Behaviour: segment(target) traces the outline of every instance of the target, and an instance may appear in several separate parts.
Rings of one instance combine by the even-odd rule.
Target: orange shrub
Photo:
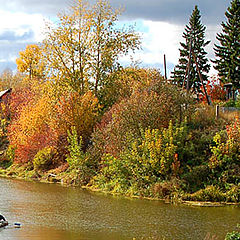
[[[72,93],[68,96],[62,97],[58,103],[49,93],[51,91],[42,91],[42,95],[39,94],[31,98],[22,98],[21,95],[12,99],[12,109],[15,109],[16,111],[8,128],[10,144],[16,147],[15,156],[15,161],[20,163],[31,162],[38,151],[46,147],[54,147],[57,149],[56,162],[61,162],[64,160],[67,153],[67,133],[73,125],[76,127],[78,135],[83,137],[84,143],[84,147],[86,147],[88,143],[94,126],[97,119],[99,107],[98,101],[91,92],[89,92],[82,96],[76,93]]]
[[[100,107],[98,103],[98,99],[95,97],[91,91],[90,91],[81,96],[77,93],[72,93],[68,96],[63,96],[60,100],[56,105],[55,112],[55,117],[52,122],[52,128],[55,128],[62,135],[67,136],[67,131],[70,131],[72,127],[75,127],[77,132],[78,136],[82,136],[83,140],[83,146],[86,147],[88,143],[94,127],[98,117]]]
[[[51,120],[51,111],[52,107],[51,100],[47,94],[42,96],[39,100],[35,100],[27,101],[27,99],[17,108],[17,112],[8,128],[9,136],[9,140],[11,145],[16,146],[15,159],[18,162],[27,162],[31,161],[36,153],[41,149],[47,146],[51,146],[56,145],[57,135],[54,130],[50,128],[49,123],[50,118]]]

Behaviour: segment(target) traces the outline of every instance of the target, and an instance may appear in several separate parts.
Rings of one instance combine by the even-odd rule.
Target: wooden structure
[[[11,88],[3,91],[0,91],[0,102],[2,102],[6,99],[7,101],[9,94],[10,96],[10,94],[12,90]]]
[[[225,84],[224,85],[225,90],[226,88],[227,96],[227,100],[231,99],[231,97],[232,99],[234,94],[232,90],[233,84],[231,83],[227,83]]]
[[[5,91],[0,91],[0,116],[1,114],[0,118],[8,118],[9,116],[9,98],[12,91],[11,87],[10,89],[4,90]]]

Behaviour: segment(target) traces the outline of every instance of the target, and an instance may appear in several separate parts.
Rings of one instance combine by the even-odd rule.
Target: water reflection
[[[134,237],[147,237],[151,236],[160,239],[164,237],[167,239],[203,239],[207,233],[212,233],[223,239],[227,231],[231,231],[240,221],[240,207],[205,208],[193,207],[169,205],[158,202],[153,202],[142,200],[133,200],[85,191],[78,188],[68,188],[57,185],[49,184],[34,183],[12,180],[0,179],[0,191],[1,193],[0,210],[12,222],[18,221],[22,223],[22,228],[17,230],[6,229],[0,233],[0,239],[23,240],[63,240],[74,239],[114,240],[131,239]],[[1,238],[2,234],[5,238]]]

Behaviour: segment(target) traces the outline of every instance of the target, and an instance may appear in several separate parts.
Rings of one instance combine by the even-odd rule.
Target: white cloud
[[[143,38],[143,51],[138,51],[134,56],[134,60],[138,60],[142,62],[143,65],[156,66],[154,67],[162,68],[163,63],[164,59],[164,53],[166,56],[168,72],[168,77],[174,66],[178,63],[179,55],[180,42],[185,40],[181,37],[184,31],[185,25],[181,25],[171,24],[166,22],[146,21],[142,21],[144,31],[141,33]],[[205,40],[210,40],[210,43],[205,49],[208,54],[209,61],[214,58],[214,52],[213,48],[216,41],[216,33],[221,31],[221,26],[209,25],[206,30],[206,35]],[[211,61],[211,69],[209,75],[217,74],[215,73],[217,72],[213,69]],[[127,61],[127,57],[123,60]]]
[[[178,59],[178,47],[179,43],[182,39],[183,26],[171,24],[166,22],[162,22],[144,21],[144,26],[149,28],[148,33],[144,33],[144,37],[143,46],[144,51],[143,56],[144,62],[149,63],[155,64],[159,63],[163,64],[163,55],[166,54],[167,60],[171,63],[176,64]]]
[[[34,32],[34,35],[32,41],[36,41],[37,42],[42,40],[43,38],[43,33],[42,35],[44,23],[44,17],[40,14],[28,14],[20,12],[14,12],[4,11],[0,10],[0,23],[1,21],[0,33],[2,33],[6,31],[10,31],[15,32],[16,37],[17,36],[21,36],[25,33],[30,30]]]
[[[154,66],[162,69],[164,53],[166,55],[168,71],[168,76],[174,65],[178,64],[180,42],[183,41],[182,36],[185,25],[181,24],[162,22],[164,21],[136,20],[138,29],[142,36],[143,47],[143,51],[138,51],[134,56],[134,60],[140,60],[145,65]],[[14,58],[17,56],[19,51],[29,43],[40,42],[44,39],[43,33],[45,24],[43,15],[39,13],[37,14],[33,14],[21,12],[6,11],[0,10],[0,20],[1,24],[0,29],[0,35],[8,31],[13,33],[17,42],[9,44],[8,39],[0,40],[0,46],[4,51],[1,52],[1,59],[5,59],[6,62],[9,61],[15,62]],[[213,46],[216,41],[216,32],[220,32],[220,26],[211,25],[207,26],[206,35],[206,40],[211,40],[211,44],[207,47],[208,57],[212,59],[214,57]],[[128,58],[122,58],[122,61],[129,62]],[[20,38],[25,35],[26,35],[26,38]],[[34,33],[29,35],[28,33]]]
[[[168,77],[172,69],[173,65],[177,64],[179,55],[179,51],[178,48],[180,47],[179,42],[182,41],[182,34],[185,26],[172,24],[166,22],[148,21],[142,21],[142,27],[144,31],[139,33],[142,35],[142,51],[138,51],[133,57],[134,60],[142,62],[142,66],[153,66],[161,69],[164,61],[164,53],[166,56],[168,72]],[[126,57],[124,60],[127,61]]]

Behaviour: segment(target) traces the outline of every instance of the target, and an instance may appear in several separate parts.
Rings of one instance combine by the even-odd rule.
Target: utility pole
[[[167,81],[167,75],[166,62],[166,55],[164,53],[164,66],[165,78]]]

